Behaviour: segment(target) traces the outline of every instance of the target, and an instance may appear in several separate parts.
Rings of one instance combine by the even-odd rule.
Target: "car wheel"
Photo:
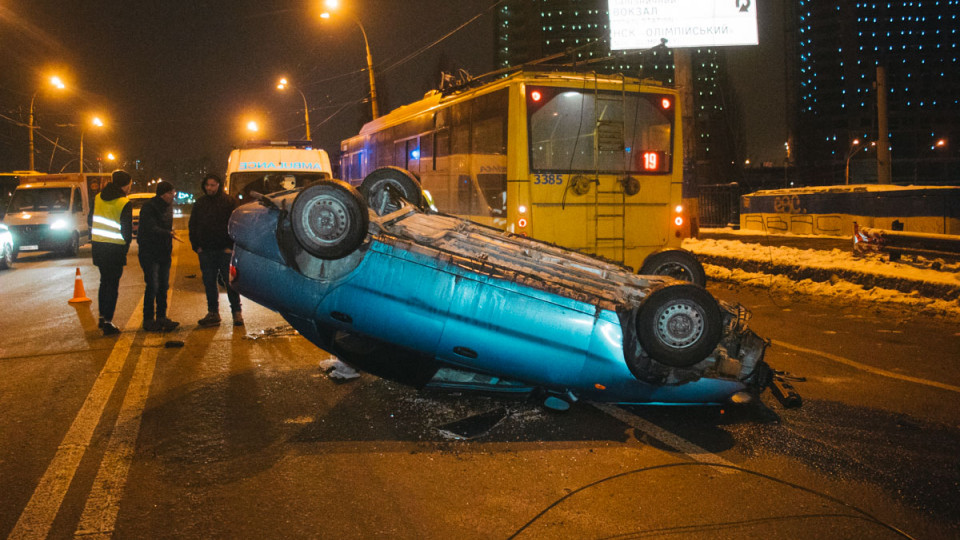
[[[658,289],[648,296],[638,310],[635,323],[639,342],[649,356],[660,363],[673,367],[690,367],[710,355],[722,337],[722,314],[717,301],[703,288],[690,284],[677,284]]]
[[[418,207],[422,206],[423,196],[419,180],[409,171],[396,167],[384,167],[375,170],[364,178],[360,186],[359,190],[366,200],[369,207],[374,210],[377,215],[384,215],[399,209],[400,205],[395,201],[395,196],[399,196]]]
[[[13,246],[8,244],[0,247],[2,247],[2,253],[0,253],[0,269],[9,269],[12,265],[14,261],[13,252],[14,254]]]
[[[79,250],[79,233],[74,232],[64,252],[65,255],[71,257],[75,257]]]
[[[670,250],[652,254],[647,258],[638,273],[644,275],[664,275],[683,281],[687,281],[702,287],[706,287],[706,275],[702,265],[691,252],[680,250]]]
[[[359,247],[366,237],[369,217],[362,198],[356,190],[347,184],[337,180],[321,180],[302,190],[293,202],[290,213],[291,224],[295,238],[305,251],[316,257],[324,259],[339,259],[349,254]]]

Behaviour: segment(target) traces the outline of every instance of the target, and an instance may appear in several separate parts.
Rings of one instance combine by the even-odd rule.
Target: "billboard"
[[[628,50],[647,49],[659,45],[662,39],[666,39],[666,46],[672,48],[747,45],[758,45],[758,38],[755,0],[609,0],[608,8],[610,20],[611,50]]]

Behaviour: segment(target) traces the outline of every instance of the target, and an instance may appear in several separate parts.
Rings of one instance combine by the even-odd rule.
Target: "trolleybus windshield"
[[[670,173],[672,160],[673,100],[671,96],[651,94],[631,94],[551,87],[527,87],[527,98],[531,172],[591,172],[659,174]]]

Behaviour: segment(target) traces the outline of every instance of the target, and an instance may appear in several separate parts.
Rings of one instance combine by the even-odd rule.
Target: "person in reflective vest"
[[[112,322],[117,302],[119,285],[132,237],[132,208],[127,197],[132,187],[132,177],[122,169],[112,172],[111,180],[95,198],[94,209],[91,215],[91,234],[92,258],[100,273],[100,284],[98,292],[99,326],[105,336],[119,334],[121,330]]]

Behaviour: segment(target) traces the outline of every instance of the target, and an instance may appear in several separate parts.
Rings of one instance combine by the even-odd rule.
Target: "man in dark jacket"
[[[120,334],[120,329],[112,323],[118,297],[118,289],[132,236],[132,206],[126,196],[130,192],[132,180],[129,174],[121,170],[112,172],[111,180],[94,199],[94,211],[90,214],[92,258],[100,273],[100,285],[98,293],[99,325],[104,335]]]
[[[156,196],[145,202],[140,212],[140,220],[137,236],[139,261],[144,273],[145,287],[143,309],[143,329],[147,331],[171,331],[180,324],[167,318],[167,295],[169,287],[169,279],[172,257],[172,241],[175,236],[173,229],[173,213],[172,202],[175,194],[173,184],[161,180],[156,187]]]
[[[198,254],[203,282],[206,294],[208,314],[197,322],[200,327],[218,326],[221,321],[219,313],[219,298],[218,279],[225,285],[230,306],[234,325],[241,327],[244,323],[241,312],[240,296],[229,285],[229,265],[233,243],[227,232],[227,227],[231,213],[238,205],[238,200],[224,192],[221,179],[217,175],[210,173],[204,177],[202,184],[203,194],[195,203],[189,219],[189,237],[193,249]]]

